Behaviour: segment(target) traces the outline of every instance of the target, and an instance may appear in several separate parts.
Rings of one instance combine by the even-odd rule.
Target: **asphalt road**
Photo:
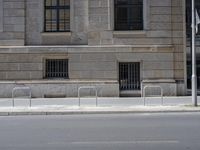
[[[154,114],[137,114],[95,115],[78,115],[56,116],[24,116],[4,117],[0,117],[0,150],[200,150],[200,113],[156,113]]]

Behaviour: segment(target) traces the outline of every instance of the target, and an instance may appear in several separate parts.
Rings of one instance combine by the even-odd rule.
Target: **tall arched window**
[[[70,0],[45,0],[45,14],[44,27],[44,31],[47,32],[63,32],[70,31]]]

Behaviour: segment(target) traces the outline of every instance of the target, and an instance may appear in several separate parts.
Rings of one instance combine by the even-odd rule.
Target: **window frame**
[[[141,61],[119,61],[118,64],[118,71],[119,87],[120,91],[140,91],[141,89],[142,73],[141,69],[142,63]],[[123,83],[123,80],[126,80],[126,78],[128,82]],[[126,69],[127,67],[127,71]]]
[[[110,18],[109,17],[110,22],[110,30],[114,31],[114,33],[125,33],[126,35],[126,31],[127,32],[131,34],[137,33],[138,35],[138,33],[146,31],[150,29],[150,1],[148,0],[143,0],[143,30],[115,30],[114,23],[114,15],[115,17],[114,10],[114,0],[109,0],[109,5],[110,7],[109,12],[110,16],[109,14]]]
[[[47,58],[45,59],[44,60],[44,78],[47,79],[69,79],[69,59],[67,58]],[[62,72],[59,70],[60,68],[58,70],[60,71],[57,72],[58,76],[51,76],[47,75],[48,73],[48,69],[49,67],[53,67],[57,66],[55,65],[56,63],[54,65],[54,66],[50,66],[48,67],[47,61],[53,61],[51,62],[56,61],[58,60],[59,61],[64,61],[62,60],[66,61],[66,76],[63,75],[63,76],[58,75],[63,73],[64,75],[64,72]],[[56,74],[56,71],[55,72],[51,72],[49,73]],[[64,69],[62,68],[63,70],[61,71],[64,71]],[[53,69],[55,70],[57,70],[55,69]]]
[[[68,5],[64,6],[60,6],[59,4],[59,0],[55,0],[57,1],[56,4],[57,2],[56,6],[46,6],[46,0],[44,0],[44,32],[70,32],[71,24],[71,6],[70,8],[71,4],[71,0],[69,0],[69,5],[67,6]],[[47,23],[45,22],[47,21],[46,16],[46,10],[56,10],[56,30],[52,30],[51,28],[51,30],[47,30],[46,27]],[[59,14],[60,10],[69,10],[69,29],[67,29],[61,30],[60,27],[60,22],[61,22],[59,18]]]
[[[143,0],[141,0],[141,2],[138,1],[138,3],[130,3],[130,1],[127,1],[127,4],[121,4],[123,5],[117,4],[117,0],[114,0],[114,30],[117,31],[140,31],[144,29],[144,14],[143,16],[144,10],[144,4]],[[120,21],[118,18],[117,11],[124,8],[126,10],[127,10],[127,19],[124,23],[123,25],[123,20]],[[133,17],[136,15],[131,15],[131,9],[137,6],[138,6],[141,8],[137,11],[137,15],[140,14],[141,16],[142,17],[137,20],[135,20],[137,19]],[[134,24],[138,24],[138,26],[136,25]],[[131,19],[132,17],[132,21]]]

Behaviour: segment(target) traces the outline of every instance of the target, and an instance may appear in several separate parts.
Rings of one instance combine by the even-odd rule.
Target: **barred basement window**
[[[115,11],[114,9],[115,23],[115,30],[143,30],[143,0],[115,0],[114,3]]]
[[[126,63],[122,62],[124,63],[119,63],[119,75],[120,89],[121,91],[126,90],[140,90],[140,63],[138,62],[124,62]]]
[[[44,31],[47,32],[63,32],[70,31],[70,0],[45,0],[45,10]]]
[[[47,59],[46,62],[46,68],[45,77],[48,78],[69,78],[68,75],[68,59]]]

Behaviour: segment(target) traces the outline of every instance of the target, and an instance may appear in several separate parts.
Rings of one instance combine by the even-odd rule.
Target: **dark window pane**
[[[60,32],[69,31],[70,29],[70,0],[45,0],[45,23],[44,30],[50,32],[50,31],[55,32]]]
[[[192,13],[191,6],[191,0],[186,0],[186,30],[187,36],[189,39],[191,32],[191,22],[192,20],[190,19],[192,18],[191,14],[192,16],[191,11]],[[199,0],[195,0],[195,8],[197,11],[200,16],[200,1]],[[197,38],[200,38],[200,32],[198,32],[198,34]]]
[[[115,0],[115,30],[142,30],[143,28],[143,0]]]
[[[46,66],[45,64],[46,68],[45,77],[48,78],[68,78],[68,59],[47,59],[46,62]]]
[[[119,63],[119,77],[120,89],[121,91],[126,90],[140,90],[141,87],[140,86],[141,82],[140,84],[140,63],[138,62],[128,62],[130,63],[122,62],[124,63]]]
[[[191,15],[192,11],[191,8],[191,0],[186,0],[186,25],[187,41],[187,47],[191,47],[191,18],[192,18]],[[187,56],[187,88],[190,89],[191,89],[191,83],[192,69],[191,71],[192,66],[191,57],[191,53],[188,53]],[[197,52],[196,60],[197,59],[196,61],[197,65],[196,67],[197,71],[197,87],[200,91],[200,57]],[[200,24],[198,27],[199,31],[196,35],[195,40],[196,38],[196,47],[199,47],[200,45]],[[200,15],[200,2],[199,0],[195,0],[195,7],[199,15]]]
[[[132,4],[136,5],[137,4],[142,5],[143,4],[143,0],[115,0],[115,4]]]

